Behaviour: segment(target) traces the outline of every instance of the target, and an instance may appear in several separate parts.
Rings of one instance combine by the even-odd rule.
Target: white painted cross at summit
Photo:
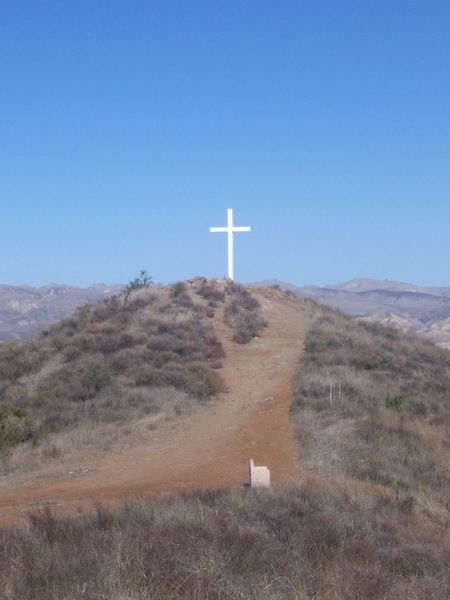
[[[210,227],[209,231],[215,233],[215,232],[228,233],[228,278],[232,280],[234,279],[234,256],[233,233],[244,232],[250,232],[252,228],[248,226],[236,227],[233,224],[233,209],[229,208],[227,211],[227,227]]]

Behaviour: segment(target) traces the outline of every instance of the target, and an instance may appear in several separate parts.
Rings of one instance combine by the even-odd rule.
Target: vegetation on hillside
[[[48,507],[31,513],[27,529],[0,528],[0,596],[8,600],[39,600],[91,598],[114,600],[202,599],[308,600],[313,598],[339,600],[446,600],[450,595],[448,538],[449,516],[449,425],[450,355],[426,342],[377,325],[362,324],[311,302],[298,300],[308,326],[305,349],[296,377],[292,415],[302,447],[301,467],[305,475],[295,486],[267,490],[209,491],[132,503],[113,514],[99,506],[95,515],[73,518],[55,517]],[[64,400],[80,407],[98,402],[117,385],[132,385],[134,393],[148,389],[133,376],[152,370],[148,390],[155,390],[155,372],[163,383],[168,366],[175,361],[189,373],[197,374],[191,359],[207,368],[198,397],[206,398],[212,389],[205,384],[220,359],[220,346],[208,327],[208,319],[221,304],[226,320],[230,305],[235,299],[240,309],[261,315],[245,288],[198,279],[188,285],[181,283],[164,290],[135,289],[125,303],[120,298],[79,313],[75,320],[86,319],[81,329],[62,324],[42,335],[43,345],[13,346],[18,363],[0,363],[11,379],[4,391],[18,411],[7,416],[27,420],[12,390],[17,387],[35,391],[63,367],[73,366],[74,388],[83,392]],[[91,349],[90,325],[102,335],[105,323],[112,326],[121,314],[126,335],[146,337],[141,347],[148,361],[125,360],[129,347],[116,347],[124,331],[117,332],[109,350]],[[63,362],[70,341],[83,334],[89,342],[83,342],[81,354]],[[52,339],[65,342],[42,362],[40,354]],[[184,394],[191,383],[190,379],[170,380],[170,386],[179,385]],[[25,435],[35,435],[28,421],[21,428]],[[95,357],[88,370],[84,361]]]
[[[359,481],[370,481],[383,487],[406,506],[413,506],[416,501],[440,511],[450,509],[449,443],[450,439],[450,353],[422,339],[376,324],[361,323],[318,305],[306,338],[305,351],[296,377],[294,414],[303,446],[308,446],[311,463],[320,472],[339,472]]]
[[[260,336],[262,331],[268,324],[262,316],[260,304],[257,299],[243,286],[229,281],[226,289],[229,297],[229,301],[226,306],[224,313],[225,323],[234,330],[233,341],[241,344],[245,344],[255,337]]]
[[[168,288],[149,287],[147,278],[139,278],[125,293],[92,306],[81,307],[74,315],[48,328],[32,341],[0,345],[0,450],[4,451],[15,444],[86,425],[129,422],[148,415],[154,415],[163,410],[183,410],[183,405],[204,400],[224,389],[217,367],[224,351],[208,319],[208,310],[201,298],[181,283]],[[164,390],[175,390],[171,395]]]
[[[428,597],[439,598],[447,596],[448,590],[427,566],[437,553],[443,551],[450,520],[450,353],[422,339],[376,324],[360,323],[330,309],[306,301],[309,323],[304,352],[295,380],[295,397],[292,414],[302,448],[302,468],[325,478],[329,485],[346,491],[351,502],[360,507],[368,522],[376,518],[385,533],[397,539],[395,552],[382,540],[382,551],[395,557],[404,552],[410,532],[414,531],[417,551],[421,556],[422,573],[416,572],[416,580],[427,579],[429,586]],[[428,596],[412,591],[404,597],[420,598]],[[412,572],[417,568],[412,560],[408,567]],[[429,543],[431,532],[435,543]]]
[[[154,286],[147,273],[143,270],[126,288],[123,293],[92,306],[83,306],[71,316],[46,329],[30,341],[0,345],[0,455],[3,471],[35,467],[40,459],[53,459],[88,445],[116,443],[117,438],[133,423],[146,423],[149,429],[157,428],[159,420],[180,414],[225,389],[219,372],[224,350],[213,329],[211,319],[219,306],[223,306],[225,319],[233,331],[233,339],[239,343],[247,343],[266,325],[258,302],[244,286],[225,281],[210,281],[202,277],[163,288]],[[20,446],[14,453],[8,452],[15,446]]]
[[[204,278],[196,278],[195,283],[195,292],[208,303],[207,306],[212,310],[216,308],[219,304],[224,303],[224,322],[233,332],[232,340],[239,344],[247,344],[254,338],[260,336],[267,325],[267,322],[262,315],[261,307],[259,302],[247,287],[230,280],[219,281],[209,281]]]

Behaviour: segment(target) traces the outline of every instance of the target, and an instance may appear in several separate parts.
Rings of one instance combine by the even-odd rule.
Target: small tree
[[[137,277],[129,282],[125,289],[125,298],[128,299],[129,295],[133,290],[142,288],[146,288],[153,284],[152,278],[149,275],[146,270],[141,270]]]

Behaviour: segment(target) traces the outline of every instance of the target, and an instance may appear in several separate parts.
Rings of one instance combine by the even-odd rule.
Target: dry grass
[[[450,354],[421,339],[378,325],[359,323],[327,308],[310,304],[310,324],[303,357],[295,380],[295,399],[292,414],[303,449],[302,465],[314,472],[352,484],[357,497],[361,489],[360,481],[372,485],[372,503],[368,510],[373,510],[376,493],[404,512],[424,516],[439,527],[450,524]]]
[[[130,393],[129,404],[123,407],[123,418],[118,419],[116,411],[113,420],[107,420],[103,423],[85,421],[76,426],[47,434],[36,442],[32,440],[18,445],[3,454],[0,466],[0,474],[5,477],[9,475],[14,476],[19,473],[35,472],[54,462],[64,463],[68,459],[84,462],[84,457],[93,451],[102,452],[125,449],[139,441],[144,442],[150,438],[152,433],[182,415],[194,412],[198,404],[197,400],[174,388],[138,389]],[[151,400],[152,410],[146,410],[145,406]],[[140,395],[146,395],[147,399],[142,399]]]
[[[305,486],[257,492],[250,490],[229,493],[217,492],[199,492],[188,496],[142,501],[126,505],[119,513],[110,514],[100,506],[94,516],[75,518],[55,518],[48,508],[31,514],[28,528],[24,530],[0,530],[0,596],[6,600],[45,600],[91,598],[108,600],[181,599],[211,600],[220,599],[340,599],[445,600],[450,592],[448,577],[449,557],[436,540],[419,530],[411,531],[407,526],[404,515],[381,502],[369,517],[342,492],[312,488]]]

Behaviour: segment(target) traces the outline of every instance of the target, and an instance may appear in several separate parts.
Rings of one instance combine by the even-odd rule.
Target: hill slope
[[[450,348],[450,288],[442,287],[422,287],[394,281],[363,279],[357,279],[341,284],[325,286],[310,286],[298,287],[288,283],[275,281],[263,282],[256,285],[276,285],[283,289],[291,291],[300,297],[308,298],[337,309],[349,315],[366,320],[370,320],[398,328],[402,330],[418,334],[430,340],[443,348]]]
[[[233,332],[225,323],[224,314],[233,296],[224,295],[225,304],[217,300],[210,321],[225,350],[220,371],[212,370],[213,376],[218,372],[227,392],[218,395],[216,400],[189,412],[178,404],[183,415],[168,414],[164,405],[162,418],[157,421],[142,418],[133,426],[138,443],[130,443],[122,452],[115,446],[112,452],[94,452],[75,458],[69,453],[60,457],[56,468],[43,458],[43,467],[37,472],[17,478],[10,476],[7,481],[7,490],[0,496],[0,519],[29,510],[30,503],[56,502],[64,509],[73,510],[79,505],[91,507],[100,500],[107,504],[140,494],[192,489],[198,487],[219,487],[240,486],[246,481],[248,460],[252,457],[259,463],[270,464],[274,481],[293,480],[297,469],[297,446],[288,415],[291,400],[290,385],[301,350],[304,331],[303,315],[298,310],[298,301],[273,290],[261,290],[253,294],[269,324],[262,337],[254,339],[247,345],[232,342]],[[204,303],[194,284],[187,288],[199,311],[205,311],[209,302]],[[70,478],[66,475],[80,466],[81,460],[90,467],[85,477]],[[110,397],[111,389],[85,401],[92,406]],[[9,463],[17,466],[22,456],[18,448]],[[156,292],[143,290],[132,302]],[[156,308],[154,303],[138,310],[134,318],[138,318],[139,312]],[[192,398],[204,390],[202,386],[190,390]],[[144,423],[156,426],[141,432]],[[225,293],[218,289],[215,298]],[[169,292],[159,289],[158,296]],[[159,298],[160,307],[168,306]],[[221,387],[216,385],[212,390],[217,392]],[[100,308],[90,310],[95,315]],[[56,442],[45,442],[45,447]],[[130,394],[124,389],[125,398]],[[118,414],[123,415],[123,406]]]
[[[303,466],[321,476],[330,476],[342,480],[358,494],[363,487],[366,495],[406,511],[417,507],[417,515],[436,524],[450,525],[450,354],[421,339],[379,325],[358,322],[317,304],[312,309],[312,316],[306,337],[304,354],[296,376],[293,416],[303,449]]]
[[[360,323],[330,309],[277,290],[253,290],[220,282],[197,280],[158,291],[157,300],[147,301],[156,292],[142,289],[130,298],[134,310],[117,301],[81,314],[74,335],[85,336],[98,321],[97,310],[106,311],[108,321],[131,311],[124,333],[145,336],[139,344],[133,336],[134,358],[145,357],[144,363],[125,367],[124,393],[148,360],[157,382],[166,384],[165,367],[176,359],[165,347],[150,355],[160,325],[171,330],[170,345],[179,349],[178,364],[189,370],[189,355],[195,352],[204,374],[212,372],[221,391],[196,400],[189,378],[171,380],[171,387],[159,388],[160,411],[128,419],[125,411],[115,423],[116,438],[110,446],[72,447],[70,453],[41,457],[36,470],[6,474],[1,480],[0,515],[4,522],[20,522],[33,506],[27,530],[0,529],[0,593],[9,600],[92,597],[111,600],[184,598],[333,599],[446,600],[450,594],[449,528],[450,524],[450,354],[425,340],[374,324]],[[239,489],[246,478],[246,464],[250,456],[272,468],[274,486],[269,491]],[[114,337],[100,352],[104,362],[117,351],[117,333],[103,324],[93,337]],[[27,441],[10,450],[16,461],[41,448],[39,440],[34,448]],[[39,366],[39,375],[44,378],[60,367],[51,355],[45,367]],[[102,403],[108,386],[80,402]],[[23,376],[11,364],[8,377],[24,386]],[[64,355],[73,335],[65,337],[57,352]],[[51,435],[68,435],[79,427],[72,425]],[[67,330],[67,324],[55,327],[56,340]],[[129,502],[117,513],[108,512],[126,498]],[[177,410],[169,411],[173,394],[177,394]],[[133,497],[149,494],[159,496],[130,502]],[[85,511],[82,518],[61,515]],[[180,309],[187,327],[179,328]],[[17,357],[28,356],[32,342]],[[100,500],[94,515],[88,512]],[[36,363],[19,360],[21,366]],[[98,426],[94,438],[102,437]]]

